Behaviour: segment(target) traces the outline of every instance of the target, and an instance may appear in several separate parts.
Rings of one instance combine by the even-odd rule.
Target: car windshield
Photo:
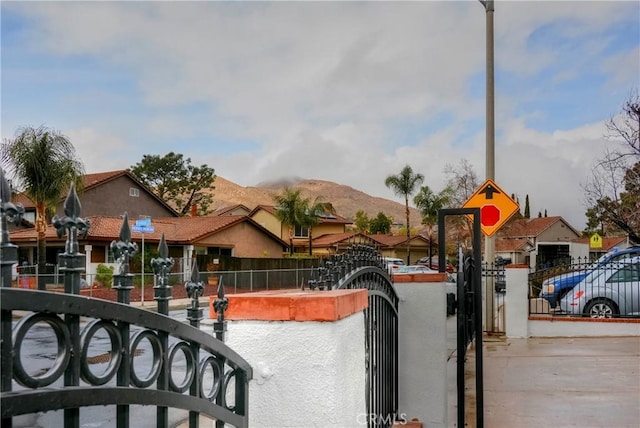
[[[605,263],[619,260],[620,259],[631,258],[640,254],[640,249],[633,249],[632,251],[626,250],[625,251],[619,250],[609,252],[600,257],[597,261],[592,264],[592,267],[597,267]]]
[[[587,283],[591,283],[598,279],[601,275],[605,275],[607,277],[620,270],[632,264],[640,262],[640,257],[629,254],[625,258],[621,258],[612,262],[605,263],[598,266],[591,271],[584,281]]]

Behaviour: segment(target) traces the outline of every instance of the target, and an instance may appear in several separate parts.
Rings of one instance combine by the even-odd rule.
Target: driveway
[[[484,339],[484,427],[522,428],[531,427],[580,427],[597,428],[601,427],[632,428],[640,426],[640,337],[548,338],[511,339],[488,337]],[[467,421],[467,426],[475,426],[475,388],[473,384],[473,370],[475,366],[475,355],[473,350],[467,353],[468,386],[467,413],[471,413]],[[455,355],[449,362],[450,383],[449,406],[449,427],[457,427],[455,389]]]

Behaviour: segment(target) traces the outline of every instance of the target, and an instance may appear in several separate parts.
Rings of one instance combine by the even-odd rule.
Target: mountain
[[[396,222],[405,224],[405,207],[403,203],[383,198],[371,196],[363,192],[348,186],[322,180],[293,178],[261,183],[254,187],[243,187],[221,177],[217,176],[214,184],[212,209],[219,209],[238,204],[242,204],[252,209],[259,205],[274,205],[274,196],[282,193],[285,187],[301,190],[302,197],[314,198],[321,195],[323,201],[331,203],[339,215],[351,220],[355,219],[355,213],[359,210],[365,211],[370,218],[374,217],[380,212],[392,217]],[[420,222],[420,215],[417,209],[411,208],[410,220],[412,227],[418,226]]]

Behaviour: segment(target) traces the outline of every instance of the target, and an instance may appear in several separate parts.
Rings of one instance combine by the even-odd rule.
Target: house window
[[[129,190],[129,195],[132,197],[139,197],[140,193],[139,194],[139,189],[131,187]]]
[[[296,225],[294,229],[294,237],[299,238],[305,238],[309,236],[309,232],[308,227],[297,225]]]

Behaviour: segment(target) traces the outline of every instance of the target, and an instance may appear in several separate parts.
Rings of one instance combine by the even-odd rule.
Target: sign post
[[[135,225],[131,229],[136,232],[140,232],[142,236],[142,250],[141,255],[142,259],[141,268],[141,306],[144,306],[144,282],[145,270],[144,266],[145,262],[144,235],[146,233],[154,233],[154,228],[151,224],[151,218],[147,217],[148,218],[142,218],[136,221]]]

